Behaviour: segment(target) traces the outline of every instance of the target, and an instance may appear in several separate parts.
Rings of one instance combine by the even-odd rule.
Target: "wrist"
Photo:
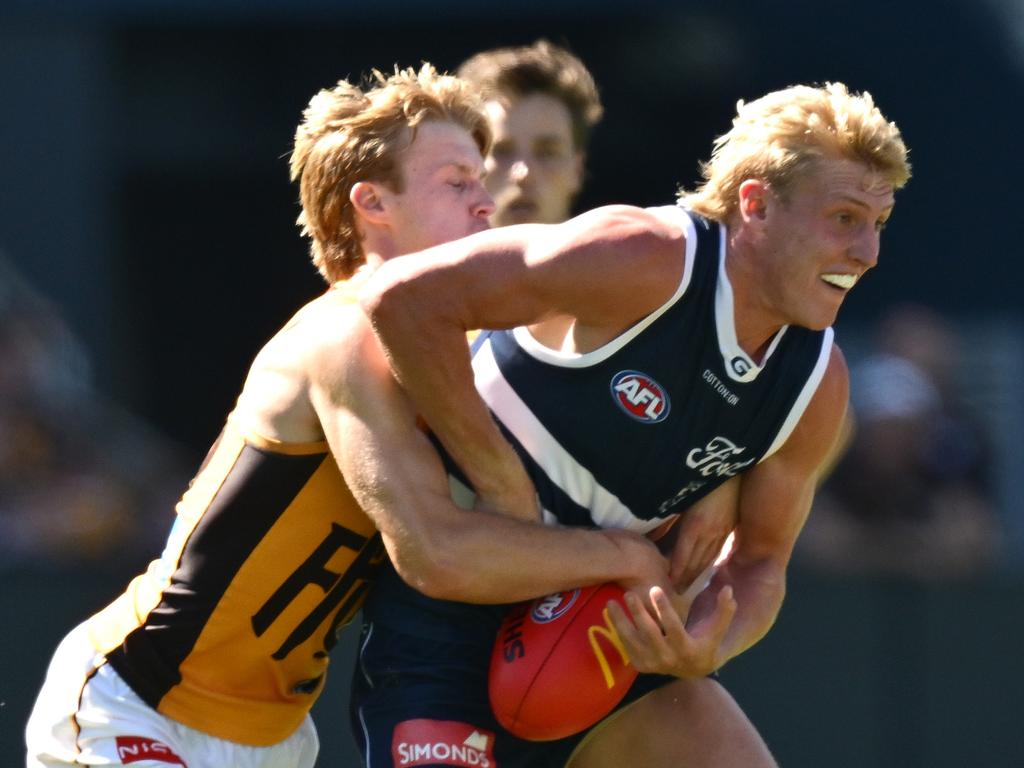
[[[662,582],[660,576],[663,571],[667,572],[667,562],[651,541],[644,537],[629,531],[617,529],[603,529],[599,532],[612,544],[615,550],[610,561],[613,572],[608,579],[624,585],[649,585]]]

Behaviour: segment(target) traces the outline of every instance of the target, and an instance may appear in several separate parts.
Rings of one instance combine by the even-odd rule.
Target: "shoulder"
[[[849,373],[845,358],[838,345],[833,344],[823,377],[800,420],[784,446],[777,452],[780,457],[809,467],[816,471],[826,464],[841,433],[848,406],[849,396]]]
[[[312,386],[328,387],[338,395],[351,388],[364,370],[359,361],[364,361],[369,353],[377,349],[376,341],[369,321],[360,306],[353,291],[331,290],[304,308],[282,332],[281,343],[284,355],[291,358]]]
[[[829,358],[823,378],[808,408],[809,412],[816,407],[821,411],[820,417],[826,415],[837,416],[840,420],[845,412],[847,406],[849,394],[849,372],[845,357],[839,345],[832,343]]]
[[[670,215],[661,209],[650,209],[624,205],[610,205],[597,208],[579,215],[560,226],[570,235],[590,240],[605,240],[614,241],[616,245],[635,248],[641,254],[662,252],[678,254],[680,246],[685,242],[685,229],[682,217]]]
[[[795,429],[779,450],[744,474],[741,483],[741,509],[740,518],[743,534],[739,539],[743,557],[758,559],[764,557],[781,558],[780,563],[785,563],[810,508],[814,493],[835,454],[846,410],[848,379],[845,361],[840,350],[833,346],[825,374]]]
[[[314,401],[324,399],[337,403],[344,401],[355,385],[352,377],[364,369],[352,361],[364,358],[367,343],[372,342],[372,334],[358,304],[332,290],[304,306],[268,341],[255,358],[248,374],[236,410],[238,415],[267,437],[288,441],[323,439]]]
[[[329,291],[300,308],[278,332],[264,345],[254,362],[254,367],[288,368],[298,372],[303,371],[318,363],[320,358],[345,347],[352,341],[354,331],[358,329],[362,315],[357,304],[348,297]]]

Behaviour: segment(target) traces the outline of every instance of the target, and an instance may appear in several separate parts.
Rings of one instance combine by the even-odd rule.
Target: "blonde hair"
[[[334,88],[321,90],[310,101],[297,128],[290,163],[290,180],[299,182],[302,211],[297,220],[303,236],[310,237],[312,262],[329,283],[349,277],[364,260],[361,238],[356,225],[355,213],[348,196],[358,181],[377,181],[400,193],[404,184],[399,165],[401,153],[415,137],[417,126],[426,121],[448,121],[467,129],[484,155],[490,147],[490,133],[477,92],[459,78],[439,73],[427,62],[418,70],[396,68],[391,76],[374,69],[368,83],[362,88],[341,79]]]
[[[479,87],[488,99],[508,99],[519,98],[539,93],[552,97],[563,104],[570,113],[575,150],[584,150],[591,131],[603,116],[603,108],[594,79],[582,61],[566,49],[555,45],[543,38],[528,46],[498,48],[478,53],[465,61],[457,70],[457,75]]]
[[[749,103],[739,102],[731,130],[716,139],[710,161],[700,164],[704,182],[693,192],[680,191],[679,200],[681,204],[707,217],[722,221],[728,220],[738,207],[738,190],[744,180],[754,178],[764,180],[784,199],[792,184],[820,159],[827,157],[846,158],[864,163],[895,189],[903,187],[910,178],[907,150],[897,126],[882,115],[868,92],[853,94],[843,83],[835,82],[818,87],[800,85],[773,92]]]

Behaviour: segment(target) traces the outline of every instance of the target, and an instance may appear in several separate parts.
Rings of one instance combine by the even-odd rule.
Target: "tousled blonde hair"
[[[290,162],[290,178],[299,183],[302,211],[297,220],[303,236],[310,237],[312,262],[329,283],[349,277],[364,260],[361,238],[356,225],[355,212],[348,196],[358,181],[377,181],[400,193],[404,185],[399,163],[401,152],[414,140],[417,127],[425,121],[447,121],[463,127],[470,133],[483,155],[490,147],[490,134],[477,91],[455,76],[439,73],[427,62],[418,70],[397,68],[389,76],[375,69],[364,88],[341,79],[334,88],[319,91],[304,110],[302,123],[297,127]]]
[[[710,161],[701,164],[702,182],[695,191],[682,190],[678,198],[681,204],[705,216],[721,221],[727,221],[738,208],[738,190],[743,181],[753,178],[764,180],[784,199],[794,180],[802,176],[817,161],[826,157],[846,158],[864,163],[896,190],[905,185],[911,174],[906,147],[897,126],[882,115],[869,92],[851,93],[843,83],[835,82],[817,86],[798,85],[770,93],[750,103],[739,102],[731,130],[716,139]]]

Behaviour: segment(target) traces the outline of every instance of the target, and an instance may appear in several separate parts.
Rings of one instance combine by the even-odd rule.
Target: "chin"
[[[831,312],[822,314],[812,318],[807,318],[808,322],[802,323],[803,326],[813,331],[818,331],[823,330],[833,325],[836,321],[839,312]]]
[[[819,331],[832,326],[835,322],[838,314],[837,310],[825,310],[827,311],[809,312],[806,314],[798,316],[791,316],[788,322],[792,325],[808,329],[814,331]]]

